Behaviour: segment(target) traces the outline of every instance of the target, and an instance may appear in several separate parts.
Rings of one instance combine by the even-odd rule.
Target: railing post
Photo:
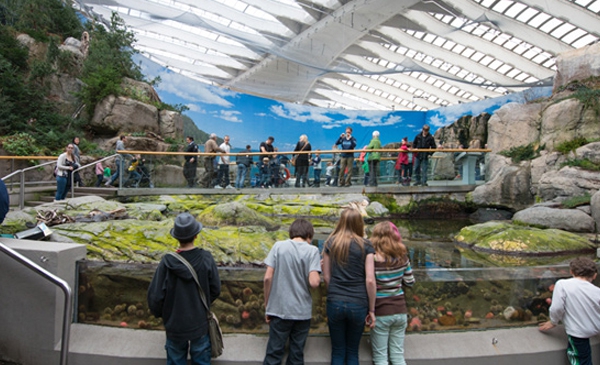
[[[25,187],[25,178],[24,173],[25,172],[21,171],[20,176],[20,182],[19,201],[19,206],[21,210],[24,209],[24,205]]]

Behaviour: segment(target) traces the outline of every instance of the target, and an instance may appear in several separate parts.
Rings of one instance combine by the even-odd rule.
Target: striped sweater
[[[403,313],[407,313],[406,302],[402,286],[412,286],[415,281],[408,257],[388,267],[384,262],[375,261],[375,272],[377,288],[375,311],[376,316],[383,316]]]

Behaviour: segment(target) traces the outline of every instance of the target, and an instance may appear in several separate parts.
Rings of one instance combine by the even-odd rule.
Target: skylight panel
[[[575,27],[574,25],[568,23],[564,23],[564,24],[560,26],[551,33],[551,35],[559,39],[572,30],[576,28]]]
[[[518,16],[516,19],[521,22],[526,23],[533,17],[539,13],[540,13],[539,10],[537,10],[533,8],[528,8],[520,14]]]
[[[543,64],[544,67],[551,68],[553,69],[555,66],[555,59],[553,58],[547,61]]]
[[[488,8],[493,5],[496,0],[484,0],[480,2],[480,5],[484,6],[484,7]]]
[[[577,28],[562,38],[561,40],[568,44],[572,43],[576,40],[585,35],[587,32],[579,28]]]
[[[455,42],[447,40],[441,47],[447,50],[452,50],[457,44]]]
[[[540,26],[541,25],[549,19],[552,17],[548,14],[541,12],[540,13],[532,19],[528,24],[529,25],[535,28],[539,28]]]
[[[426,34],[423,38],[423,40],[429,43],[432,43],[436,38],[436,36],[432,34]]]
[[[498,60],[494,60],[488,67],[494,70],[497,70],[503,63],[503,62]]]
[[[475,52],[475,50],[468,48],[463,52],[461,54],[462,56],[470,58]]]
[[[455,75],[458,77],[464,79],[469,73],[469,72],[463,69],[462,69]]]
[[[456,44],[456,46],[452,48],[452,52],[459,54],[460,54],[464,51],[466,47],[462,45],[458,44]]]
[[[587,7],[587,9],[595,13],[596,13],[600,12],[600,1],[595,1],[594,3]]]
[[[454,95],[459,91],[460,91],[460,89],[454,86],[453,86],[447,91],[450,93]]]
[[[456,96],[461,97],[465,94],[465,91],[461,89],[461,90],[456,93]]]
[[[539,53],[534,50],[529,50],[522,54],[522,56],[528,59],[532,59],[534,57]]]
[[[513,69],[506,73],[506,75],[507,77],[514,78],[520,73],[521,73],[521,71],[517,69]]]
[[[438,79],[439,80],[437,80],[433,83],[433,87],[434,86],[438,88],[441,88],[444,83],[444,82]]]
[[[522,82],[528,77],[530,76],[525,73],[523,73],[519,74],[516,78],[515,76],[515,79]]]
[[[523,11],[527,8],[527,6],[521,3],[514,3],[514,5],[509,8],[504,14],[505,15],[511,18],[515,18],[516,17]]]
[[[583,7],[585,7],[589,4],[593,2],[593,0],[575,0],[574,3]]]
[[[531,76],[524,81],[527,83],[534,83],[540,80],[532,76]]]
[[[481,52],[475,52],[470,58],[475,61],[478,62],[486,55]]]
[[[496,71],[502,74],[505,74],[513,67],[507,64],[504,64],[500,66]]]
[[[440,37],[436,37],[434,41],[432,43],[437,46],[439,47],[443,47],[444,43],[446,43],[446,40],[444,38]]]
[[[505,10],[510,6],[514,4],[514,2],[513,1],[505,0],[500,0],[494,5],[492,9],[500,13],[504,13]]]
[[[549,33],[559,26],[564,23],[563,21],[556,18],[553,18],[548,21],[539,28],[542,32]]]
[[[502,33],[501,34],[494,38],[493,41],[495,44],[502,45],[510,40],[511,38],[509,35]]]
[[[598,38],[597,37],[590,34],[587,34],[587,35],[579,39],[571,44],[573,47],[578,48],[582,47],[598,40]]]

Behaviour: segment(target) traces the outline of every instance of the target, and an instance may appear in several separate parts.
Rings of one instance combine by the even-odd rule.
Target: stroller
[[[128,169],[129,173],[128,179],[124,182],[124,187],[130,187],[134,188],[145,187],[154,188],[154,185],[151,180],[150,176],[150,172],[148,168],[145,164],[145,159],[137,158],[132,159],[131,163]]]

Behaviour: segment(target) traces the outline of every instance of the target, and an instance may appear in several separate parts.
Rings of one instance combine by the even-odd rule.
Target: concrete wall
[[[39,365],[58,364],[60,347],[60,330],[62,323],[62,292],[38,275],[28,270],[0,252],[0,359],[12,360],[25,365]],[[559,326],[546,335],[531,327],[481,331],[411,334],[407,336],[405,343],[407,362],[412,365],[478,365],[488,363],[496,365],[527,365],[531,364],[568,365],[565,353],[566,339],[563,327]],[[165,365],[164,332],[73,324],[71,335],[69,365]],[[2,242],[73,285],[75,276],[75,261],[85,257],[85,246],[36,241],[13,240],[3,239]],[[240,335],[225,335],[225,354],[213,363],[220,365],[257,365],[262,363],[268,336]],[[305,363],[313,365],[329,364],[330,359],[330,342],[328,336],[313,336],[308,339],[305,351]],[[365,336],[361,344],[360,361],[363,365],[371,364],[369,337]],[[600,339],[595,337],[592,341],[595,362],[600,364]],[[48,261],[39,260],[43,255]]]
[[[11,359],[27,365],[46,364],[58,364],[59,360],[64,298],[62,290],[38,274],[30,270],[0,251],[0,359]],[[75,281],[75,261],[85,258],[86,250],[85,245],[79,245],[37,241],[7,239],[3,238],[1,242],[50,272],[66,281],[73,288]]]

